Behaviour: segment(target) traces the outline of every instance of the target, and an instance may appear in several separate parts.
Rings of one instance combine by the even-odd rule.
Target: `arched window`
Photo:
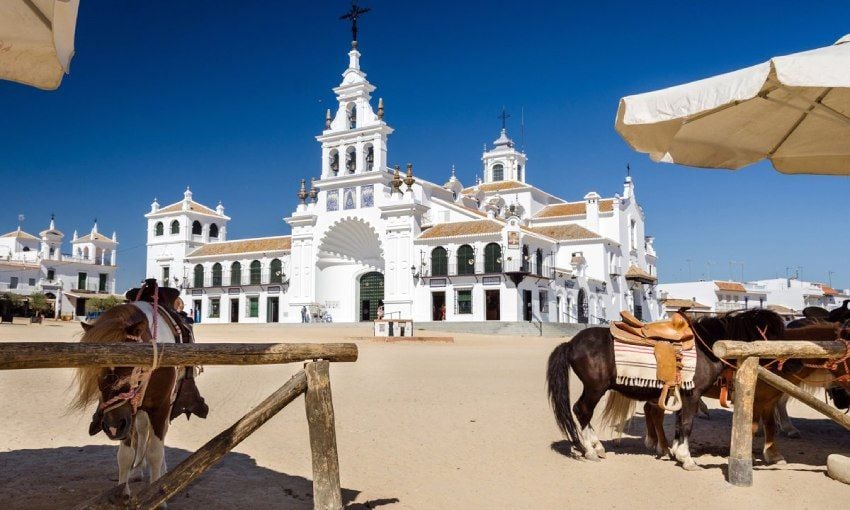
[[[218,238],[219,236],[219,229],[217,225],[218,224],[212,223],[210,226],[209,233],[209,237],[212,238]]]
[[[175,220],[171,222],[170,229],[170,233],[173,234],[179,234],[180,230],[180,225],[178,220]]]
[[[431,253],[431,276],[447,276],[448,273],[447,268],[447,252],[445,248],[441,247],[435,247]]]
[[[241,265],[238,261],[231,264],[230,273],[231,271],[230,280],[230,285],[241,285]]]
[[[501,246],[496,243],[490,243],[485,246],[484,254],[485,252],[485,273],[501,273],[502,271]]]
[[[197,264],[194,268],[194,283],[193,287],[199,288],[204,286],[204,269],[201,264]]]
[[[502,181],[504,178],[504,168],[502,164],[497,164],[492,167],[492,182],[498,181]]]
[[[365,171],[372,171],[374,167],[374,148],[372,144],[368,144],[364,147],[365,149]]]
[[[30,250],[30,248],[26,246],[25,246],[22,251],[25,252],[29,252]]]
[[[192,227],[192,234],[195,235],[202,235],[202,226],[200,222],[196,220],[196,221],[193,222]]]
[[[261,264],[257,259],[251,262],[249,271],[250,284],[255,285],[259,285],[261,281]]]
[[[86,246],[83,250],[83,256],[85,259],[89,259],[89,248],[87,247]]]
[[[357,109],[355,103],[349,103],[347,106],[347,113],[348,123],[349,129],[355,129],[357,126]]]
[[[536,251],[536,256],[535,260],[536,266],[536,273],[539,277],[543,275],[543,251],[539,247]]]
[[[155,236],[160,236],[164,235],[164,226],[162,222],[157,222],[155,225]]]
[[[521,272],[527,272],[530,264],[529,250],[527,245],[522,245],[522,251]]]
[[[339,156],[339,152],[336,150],[331,150],[329,157],[329,166],[331,175],[334,176],[338,175],[339,169],[339,162],[340,164]]]
[[[222,286],[222,267],[220,263],[215,263],[212,267],[212,286]]]
[[[523,167],[522,165],[518,165],[517,168],[517,180],[522,181],[523,181]]]
[[[346,151],[346,170],[348,174],[354,174],[356,170],[356,152],[354,147],[349,147]]]
[[[462,245],[457,252],[457,275],[467,275],[475,273],[474,262],[474,251],[472,247],[468,245]]]
[[[284,274],[282,268],[282,264],[280,259],[273,259],[270,264],[270,283],[282,283]]]

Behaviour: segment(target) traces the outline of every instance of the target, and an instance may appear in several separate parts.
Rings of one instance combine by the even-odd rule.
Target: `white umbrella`
[[[831,46],[774,58],[767,62],[729,73],[657,91],[625,97],[620,100],[615,127],[623,138],[637,151],[648,153],[653,160],[698,167],[737,169],[769,157],[777,170],[784,173],[798,173],[850,175],[850,33]]]
[[[59,87],[64,73],[69,71],[70,62],[74,52],[74,37],[79,0],[0,0],[0,78],[22,83],[46,90],[53,90]]]

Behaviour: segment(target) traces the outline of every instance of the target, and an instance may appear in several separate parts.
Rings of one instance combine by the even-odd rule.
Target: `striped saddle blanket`
[[[656,360],[655,349],[651,346],[629,344],[614,340],[614,349],[617,376],[616,380],[617,384],[634,387],[663,389],[664,381],[658,379],[658,365]],[[682,351],[681,386],[682,390],[691,390],[694,386],[693,380],[696,366],[697,354],[695,346]]]

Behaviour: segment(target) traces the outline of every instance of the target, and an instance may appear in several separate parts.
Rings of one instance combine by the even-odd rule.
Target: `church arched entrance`
[[[379,272],[370,272],[361,276],[359,286],[359,321],[374,321],[377,317],[377,311],[379,306],[383,305],[384,293],[384,275]]]
[[[578,293],[577,306],[577,317],[578,323],[587,324],[588,322],[588,306],[586,293],[584,289],[580,289]]]

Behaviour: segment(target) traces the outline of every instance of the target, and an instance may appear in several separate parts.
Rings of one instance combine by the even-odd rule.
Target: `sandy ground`
[[[644,424],[640,416],[633,421],[631,434],[617,441],[605,441],[610,456],[599,464],[570,458],[548,406],[544,387],[546,358],[560,340],[551,338],[456,335],[454,343],[387,343],[358,339],[360,361],[331,367],[344,500],[348,508],[414,509],[711,508],[848,508],[850,487],[827,478],[824,463],[828,453],[850,453],[850,433],[793,402],[790,409],[805,439],[779,439],[789,465],[764,467],[758,459],[752,488],[734,488],[724,481],[731,413],[712,408],[710,420],[697,420],[692,451],[705,470],[687,473],[670,460],[658,460],[644,450],[639,434]],[[87,436],[88,414],[66,414],[72,370],[55,369],[0,372],[0,509],[68,508],[110,487],[117,476],[115,445],[102,436]],[[170,503],[172,509],[312,508],[310,455],[303,401],[300,397]],[[173,466],[285,382],[299,365],[252,367],[207,367],[198,384],[212,411],[208,420],[174,421],[167,439],[169,465]],[[368,327],[330,325],[225,325],[197,327],[199,342],[246,341],[251,342],[338,341],[369,336]],[[0,325],[0,341],[76,341],[78,324]],[[667,418],[668,435],[672,430],[672,418]]]

